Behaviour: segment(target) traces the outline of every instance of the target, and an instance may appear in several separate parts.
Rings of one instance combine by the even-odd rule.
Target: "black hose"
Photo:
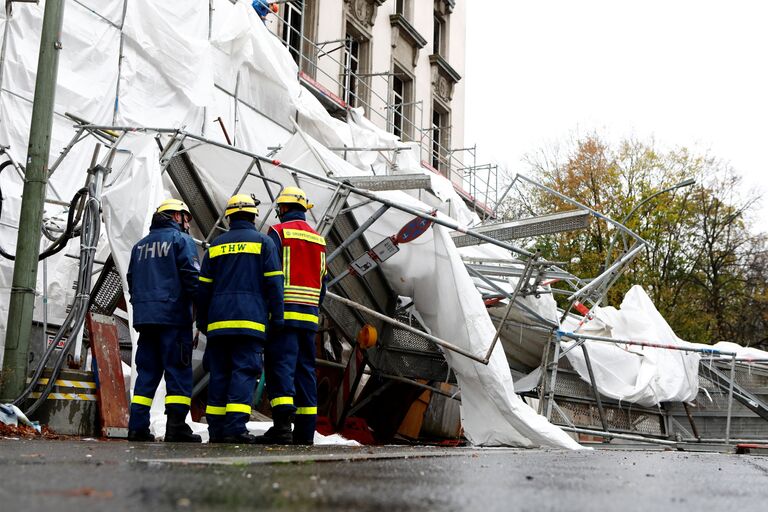
[[[73,236],[77,224],[81,217],[85,201],[81,200],[88,191],[85,187],[77,191],[70,203],[67,224],[64,233],[50,246],[40,253],[39,260],[42,260],[59,252],[66,247],[67,243]],[[77,218],[74,217],[77,210]],[[78,205],[79,200],[81,204]]]
[[[46,400],[62,368],[65,357],[78,335],[80,330],[83,326],[89,303],[89,292],[91,285],[93,263],[100,230],[100,208],[99,203],[95,196],[95,185],[91,183],[89,189],[81,189],[78,194],[84,190],[89,193],[82,206],[85,215],[83,219],[83,237],[81,241],[80,263],[74,302],[65,320],[41,358],[27,387],[12,403],[18,406],[31,394],[44,370],[47,362],[59,341],[66,335],[68,337],[51,370],[51,375],[44,389],[36,400],[24,413],[30,415],[36,411]]]
[[[47,248],[39,254],[39,261],[58,253],[65,248],[69,240],[78,234],[78,224],[82,215],[84,203],[83,198],[88,190],[84,187],[77,191],[70,202],[67,224],[63,233]],[[15,255],[9,253],[0,245],[0,256],[15,262]],[[13,163],[9,160],[0,164],[0,174],[9,165]],[[0,218],[2,218],[2,209],[3,201],[2,190],[0,187]],[[77,218],[73,217],[77,212]]]
[[[8,254],[0,245],[0,256],[4,257],[11,260],[15,260],[15,256]],[[12,165],[12,161],[8,160],[0,164],[0,175],[6,166]],[[2,190],[0,186],[0,219],[2,215],[2,207],[3,201]]]

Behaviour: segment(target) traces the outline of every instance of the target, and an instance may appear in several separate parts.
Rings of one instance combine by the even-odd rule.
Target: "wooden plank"
[[[124,382],[117,329],[113,317],[89,312],[86,317],[92,353],[95,361],[98,386],[97,393],[101,425],[101,434],[105,437],[127,437],[129,412],[129,407]]]
[[[411,405],[398,430],[398,434],[408,439],[415,440],[419,438],[424,420],[425,414],[431,399],[433,393],[429,390],[425,390]],[[425,384],[428,382],[420,379],[419,382]]]

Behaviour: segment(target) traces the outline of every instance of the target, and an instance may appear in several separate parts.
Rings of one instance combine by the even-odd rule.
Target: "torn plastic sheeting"
[[[768,363],[768,352],[751,347],[745,347],[732,342],[721,341],[706,347],[713,348],[720,351],[736,353],[736,358],[741,360]],[[727,356],[723,355],[722,358],[731,359],[731,356]]]
[[[228,0],[215,0],[211,39],[211,43],[216,50],[213,54],[216,83],[233,95],[237,88],[239,99],[249,104],[284,127],[289,129],[296,112],[296,104],[301,88],[296,78],[298,69],[279,38],[270,33],[250,5],[240,2],[233,4]]]
[[[695,399],[699,389],[698,369],[700,354],[682,351],[586,341],[598,391],[605,396],[646,406],[654,406],[666,401],[683,402]],[[597,307],[593,310],[594,318],[578,327],[577,320],[570,317],[563,324],[564,330],[587,335],[603,336],[618,339],[644,341],[682,346],[696,346],[677,337],[640,286],[635,285],[627,293],[619,309],[611,307]],[[590,381],[582,350],[571,350],[565,355],[584,381]],[[572,345],[574,341],[562,341],[563,349]]]
[[[28,419],[27,417],[19,408],[12,404],[0,404],[0,422],[1,422],[7,425],[16,426],[20,423],[27,426],[31,427],[40,434],[41,428],[37,421],[33,422]]]

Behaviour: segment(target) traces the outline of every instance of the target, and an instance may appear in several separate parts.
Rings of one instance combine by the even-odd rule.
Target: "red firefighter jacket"
[[[282,216],[282,222],[271,227],[268,234],[276,244],[281,255],[284,278],[284,314],[285,326],[317,331],[318,325],[319,306],[322,301],[325,291],[324,279],[326,274],[325,259],[325,240],[307,223],[303,212],[291,211]]]

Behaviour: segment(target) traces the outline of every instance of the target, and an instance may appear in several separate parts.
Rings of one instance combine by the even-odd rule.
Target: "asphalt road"
[[[274,448],[220,445],[139,444],[122,441],[56,441],[4,439],[0,441],[0,511],[64,511],[267,510],[473,510],[489,511],[503,510],[618,510],[625,511],[674,510],[726,510],[742,512],[768,510],[768,456],[656,451],[597,450],[586,452],[498,449],[380,447],[304,447]]]

